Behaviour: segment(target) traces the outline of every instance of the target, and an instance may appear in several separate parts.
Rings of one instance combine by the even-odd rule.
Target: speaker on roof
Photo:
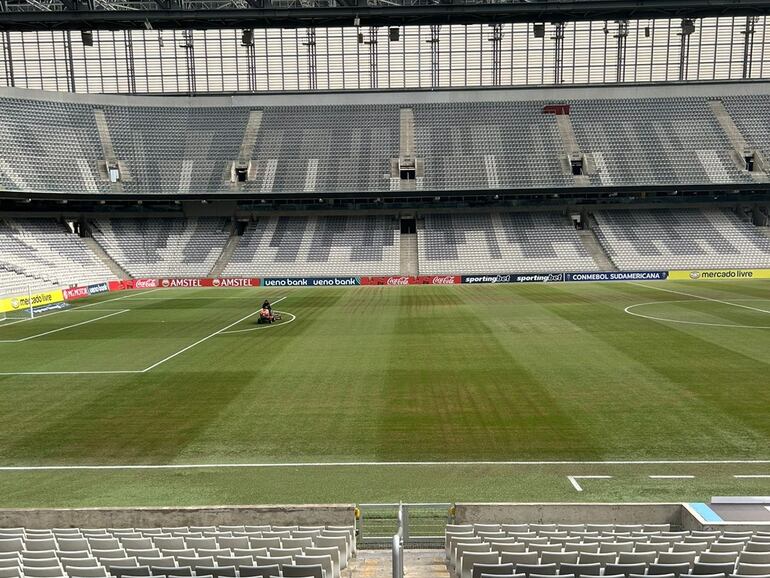
[[[88,30],[84,30],[82,31],[81,32],[81,39],[84,46],[89,46],[87,47],[93,46],[93,32]]]
[[[397,27],[391,27],[389,30],[389,40],[395,42],[400,40],[400,29]]]
[[[243,29],[242,34],[241,41],[243,46],[253,46],[254,43],[253,30],[249,29]]]

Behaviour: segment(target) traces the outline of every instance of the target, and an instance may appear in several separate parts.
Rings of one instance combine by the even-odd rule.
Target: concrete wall
[[[749,81],[648,84],[516,87],[512,88],[450,89],[429,90],[417,89],[402,91],[333,91],[225,96],[142,96],[69,93],[16,88],[0,87],[0,97],[98,105],[176,107],[234,107],[348,105],[371,104],[407,104],[506,101],[569,101],[583,99],[665,98],[676,97],[699,97],[766,94],[770,91],[770,83],[763,80]]]
[[[638,503],[618,504],[582,503],[456,503],[455,523],[566,523],[613,523],[618,524],[667,523],[677,526],[682,524],[682,503]]]
[[[355,506],[351,504],[335,505],[295,505],[211,507],[187,508],[89,508],[67,509],[0,509],[0,527],[26,527],[30,528],[79,527],[94,528],[117,527],[139,527],[224,525],[259,524],[286,525],[355,525]]]

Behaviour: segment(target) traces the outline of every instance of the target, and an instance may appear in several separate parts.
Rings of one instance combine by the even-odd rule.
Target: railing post
[[[404,532],[404,512],[403,505],[399,503],[398,516],[398,527],[397,532],[392,539],[392,578],[404,578],[404,565],[403,554]]]

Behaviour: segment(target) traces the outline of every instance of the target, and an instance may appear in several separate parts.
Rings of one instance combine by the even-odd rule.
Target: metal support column
[[[5,51],[4,49],[5,58],[6,78],[8,86],[15,87],[15,81],[14,66],[11,41],[10,32],[6,31],[3,35],[3,41],[5,45]]]
[[[752,72],[754,41],[755,28],[758,17],[754,16],[747,16],[746,21],[745,30],[741,33],[744,35],[744,44],[743,65],[742,78],[747,79],[751,78]]]
[[[129,93],[134,94],[137,92],[136,85],[136,73],[134,56],[132,31],[128,30],[123,32],[124,40],[126,62],[127,74],[127,85]]]
[[[369,55],[369,74],[370,88],[374,89],[378,87],[378,81],[379,77],[378,72],[378,27],[369,27],[367,45],[368,43]]]
[[[430,28],[431,38],[427,41],[430,45],[431,49],[431,88],[437,88],[440,84],[440,45],[439,47],[441,25],[431,25]]]
[[[562,22],[555,24],[555,35],[551,38],[555,41],[554,74],[554,80],[555,84],[563,84],[564,48],[564,35],[566,24]]]
[[[192,29],[185,29],[183,32],[184,43],[180,45],[185,51],[185,58],[187,69],[188,93],[191,97],[195,93],[197,88],[195,64],[195,59],[193,37],[194,37]]]
[[[617,20],[618,27],[618,31],[616,35],[617,43],[616,82],[625,82],[625,73],[626,51],[628,32],[628,20]]]
[[[310,90],[317,90],[317,65],[316,32],[315,28],[308,28],[306,31],[306,40],[303,45],[307,46],[308,72],[308,81]]]
[[[501,70],[502,60],[501,56],[502,24],[498,23],[490,25],[493,33],[489,39],[492,49],[492,84],[498,87],[501,83]]]
[[[679,80],[683,81],[687,80],[689,67],[690,38],[694,30],[694,21],[690,19],[684,19],[681,21],[680,42],[680,55]]]
[[[67,90],[72,93],[76,92],[73,54],[72,49],[72,44],[71,31],[67,30],[65,35],[66,53],[66,68],[68,75],[68,85]]]

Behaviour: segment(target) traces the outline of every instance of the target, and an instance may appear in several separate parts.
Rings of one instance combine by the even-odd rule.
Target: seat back
[[[150,568],[152,576],[192,576],[193,572],[192,568],[187,566],[151,566]]]
[[[607,564],[604,569],[606,574],[615,575],[623,575],[627,577],[632,574],[645,574],[648,564],[643,562],[636,563],[625,563]]]
[[[302,578],[309,577],[316,578],[324,578],[324,571],[322,565],[284,565],[282,569],[282,576],[285,578]]]
[[[277,565],[265,565],[263,566],[242,566],[239,570],[239,574],[241,578],[248,578],[252,577],[265,578],[280,577],[280,567]]]
[[[556,564],[516,564],[515,569],[516,573],[522,573],[529,577],[532,574],[546,575],[550,576],[557,575],[558,569]]]
[[[514,573],[514,566],[512,563],[502,564],[499,563],[495,564],[476,563],[472,569],[471,578],[480,578],[482,574],[491,575],[509,575]]]

